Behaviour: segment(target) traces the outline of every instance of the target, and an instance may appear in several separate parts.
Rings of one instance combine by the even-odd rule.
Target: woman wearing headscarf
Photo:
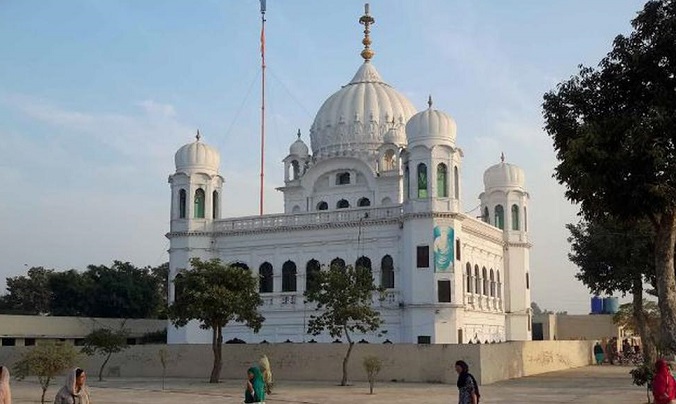
[[[259,363],[265,385],[265,391],[266,395],[270,395],[272,390],[273,384],[273,378],[270,363],[268,358],[265,354],[260,358]]]
[[[245,403],[261,403],[265,401],[265,385],[261,371],[259,367],[255,366],[249,368],[247,373],[248,375],[247,386],[245,392]]]
[[[90,404],[90,400],[88,390],[86,384],[86,373],[80,368],[75,368],[68,373],[65,384],[59,391],[55,397],[54,404]]]
[[[12,399],[10,385],[10,376],[9,369],[4,366],[0,366],[0,404],[12,404]]]
[[[478,404],[479,402],[480,396],[478,384],[473,375],[469,373],[469,368],[467,363],[461,360],[455,363],[455,369],[458,374],[457,386],[459,391],[459,404]]]
[[[652,390],[655,401],[656,404],[667,404],[672,403],[675,398],[676,400],[676,382],[670,371],[668,364],[664,359],[659,359],[655,365],[655,372],[652,383]]]

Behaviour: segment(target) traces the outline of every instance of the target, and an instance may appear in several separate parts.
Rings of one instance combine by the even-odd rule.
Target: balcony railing
[[[259,216],[253,216],[231,219],[224,219],[215,221],[212,229],[216,232],[228,233],[233,232],[245,232],[266,229],[283,229],[296,228],[308,226],[347,223],[357,223],[361,221],[365,223],[390,219],[396,219],[401,217],[401,206],[392,206],[390,207],[380,207],[358,208],[339,210],[310,212],[289,214],[278,214]]]

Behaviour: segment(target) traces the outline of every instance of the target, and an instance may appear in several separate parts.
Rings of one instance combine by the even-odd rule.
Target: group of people
[[[610,364],[614,364],[617,362],[624,363],[632,359],[642,358],[640,346],[637,344],[632,345],[628,339],[623,340],[621,350],[618,350],[619,342],[617,338],[612,338],[603,346],[600,342],[596,342],[593,350],[597,365],[601,365],[607,359]]]
[[[54,404],[90,404],[89,393],[86,384],[86,375],[83,369],[79,368],[75,368],[68,372],[64,386],[57,393],[54,400]],[[5,366],[0,366],[0,404],[12,404],[12,397],[10,385],[10,374],[9,369]]]

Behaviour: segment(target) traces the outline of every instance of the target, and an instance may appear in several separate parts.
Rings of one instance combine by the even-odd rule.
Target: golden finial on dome
[[[367,2],[364,7],[365,11],[364,15],[359,18],[359,23],[365,26],[364,33],[364,38],[362,41],[364,48],[361,53],[361,55],[366,62],[370,61],[375,53],[370,47],[372,42],[370,38],[370,25],[374,24],[375,22],[374,18],[369,14],[370,8]]]
[[[302,130],[298,129],[297,134],[297,138],[300,139],[301,137],[301,131]]]
[[[504,163],[505,161],[505,156],[503,151],[501,154],[501,163]]]
[[[429,95],[428,100],[428,106],[431,110],[433,103],[431,95]]]
[[[197,130],[196,137],[196,141],[200,141],[201,137],[199,130],[198,128]]]

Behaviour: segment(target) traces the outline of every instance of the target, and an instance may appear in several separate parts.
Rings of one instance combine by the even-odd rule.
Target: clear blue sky
[[[34,0],[0,0],[0,178],[4,191],[0,200],[0,278],[24,272],[24,265],[82,269],[86,264],[128,260],[138,265],[156,265],[166,260],[169,196],[167,177],[173,169],[173,153],[200,129],[205,141],[220,148],[225,186],[224,213],[228,216],[256,213],[260,86],[258,82],[260,19],[257,0],[146,1]],[[450,113],[458,122],[458,143],[464,150],[464,204],[467,211],[477,206],[483,170],[497,161],[503,150],[509,161],[525,167],[531,200],[533,298],[544,308],[588,312],[588,292],[573,277],[576,269],[568,262],[565,223],[575,221],[576,209],[564,200],[563,188],[550,179],[555,161],[549,138],[543,133],[540,106],[543,93],[576,72],[577,64],[596,64],[610,48],[614,36],[630,31],[629,23],[644,2],[635,0],[374,1],[370,5],[376,21],[373,31],[374,63],[385,80],[410,98],[420,110],[431,92],[436,107]],[[362,1],[268,0],[267,47],[268,74],[267,212],[281,212],[282,200],[274,189],[283,182],[282,160],[299,127],[305,137],[321,103],[350,79],[360,64]]]

